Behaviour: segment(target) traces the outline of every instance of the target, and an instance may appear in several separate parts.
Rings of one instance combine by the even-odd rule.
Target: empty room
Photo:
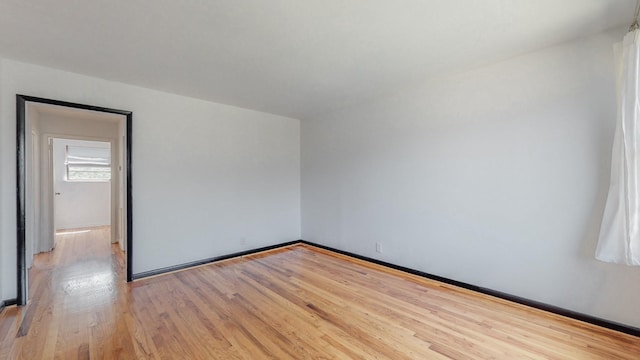
[[[638,0],[455,0],[95,1],[0,0],[0,359],[640,359],[640,37]]]

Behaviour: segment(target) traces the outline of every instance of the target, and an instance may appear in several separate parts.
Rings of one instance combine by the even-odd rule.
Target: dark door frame
[[[132,269],[133,245],[132,231],[133,227],[132,220],[132,173],[131,169],[132,125],[133,112],[94,106],[23,95],[17,94],[16,99],[16,110],[17,132],[16,144],[17,164],[17,181],[16,185],[17,195],[17,305],[26,305],[27,299],[26,238],[26,205],[25,200],[26,178],[25,168],[26,124],[26,104],[29,102],[47,104],[79,109],[122,115],[126,116],[125,162],[126,174],[126,237],[127,241],[126,266],[126,281],[130,283],[133,279]]]

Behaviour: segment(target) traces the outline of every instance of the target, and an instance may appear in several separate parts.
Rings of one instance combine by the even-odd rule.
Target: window
[[[103,182],[110,181],[111,177],[111,161],[110,148],[106,147],[94,147],[67,145],[65,158],[66,174],[66,181],[85,182]]]

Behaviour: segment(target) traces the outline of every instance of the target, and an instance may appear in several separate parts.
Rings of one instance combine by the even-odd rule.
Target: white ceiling
[[[630,25],[635,4],[634,0],[188,0],[181,1],[169,0],[0,0],[0,56],[136,85],[303,119],[378,96],[437,74],[464,70],[614,27]]]
[[[26,101],[27,111],[34,111],[41,115],[47,115],[67,118],[82,119],[94,121],[100,121],[117,123],[126,119],[124,115],[117,114],[98,111],[88,110],[56,105]]]

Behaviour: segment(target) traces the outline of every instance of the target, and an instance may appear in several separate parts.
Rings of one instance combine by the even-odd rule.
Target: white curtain
[[[630,265],[640,266],[640,98],[639,72],[640,68],[640,30],[635,30],[626,34],[622,42],[614,46],[617,80],[617,114],[616,129],[612,153],[610,186],[596,251],[596,258],[602,261]]]
[[[71,165],[111,165],[110,156],[110,147],[96,147],[80,146],[68,145],[66,148],[66,164]]]

